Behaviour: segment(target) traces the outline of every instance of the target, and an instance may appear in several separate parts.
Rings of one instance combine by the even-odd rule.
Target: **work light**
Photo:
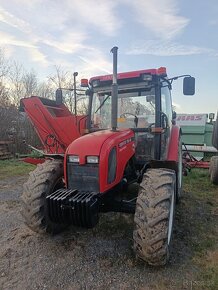
[[[144,81],[152,81],[152,75],[150,74],[141,74],[141,79]]]

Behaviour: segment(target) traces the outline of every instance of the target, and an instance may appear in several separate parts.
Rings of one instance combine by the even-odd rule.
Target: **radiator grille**
[[[67,166],[68,186],[69,189],[76,189],[82,191],[88,191],[99,192],[99,165],[97,164],[91,164],[81,165],[70,163],[68,163]]]

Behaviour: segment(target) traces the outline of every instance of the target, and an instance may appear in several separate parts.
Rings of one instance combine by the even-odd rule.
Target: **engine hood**
[[[122,142],[128,138],[132,138],[134,135],[133,131],[129,129],[125,129],[125,130],[114,131],[108,130],[104,130],[88,134],[81,137],[72,142],[69,146],[66,152],[67,155],[78,155],[80,158],[80,164],[85,164],[86,160],[86,156],[100,156],[100,153],[103,145],[107,142],[108,147],[115,145],[115,146]]]

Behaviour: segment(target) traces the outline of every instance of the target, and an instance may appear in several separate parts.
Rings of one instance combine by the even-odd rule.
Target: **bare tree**
[[[37,92],[40,97],[53,99],[54,97],[55,91],[54,89],[49,82],[44,82],[46,81],[39,83],[38,86]]]
[[[2,82],[0,82],[0,107],[8,107],[10,105],[10,101],[9,92],[7,88],[6,88]],[[0,117],[1,119],[1,114]]]
[[[53,87],[54,91],[58,88],[66,89],[66,91],[63,90],[63,94],[65,103],[67,105],[71,112],[73,111],[74,98],[73,91],[69,91],[73,89],[73,75],[69,71],[65,71],[64,69],[59,66],[55,66],[56,73],[48,77],[48,81],[51,85]]]
[[[72,113],[75,113],[74,108],[75,101],[74,98],[75,98],[73,90],[74,88],[74,80],[73,73],[64,70],[63,68],[55,66],[56,73],[48,77],[48,83],[52,86],[54,93],[57,88],[61,88],[63,89],[63,93],[64,101],[67,106]],[[88,102],[88,98],[85,94],[80,91],[76,93],[77,105],[77,113],[82,115],[87,114]],[[80,86],[78,82],[76,82],[76,88],[80,89]]]
[[[12,103],[16,105],[18,108],[21,97],[22,98],[23,96],[24,98],[25,92],[23,80],[24,74],[24,69],[22,65],[14,61],[10,69],[10,73],[9,77],[10,81],[10,96]]]
[[[65,71],[64,69],[59,66],[55,66],[55,74],[48,76],[48,81],[52,83],[55,87],[56,88],[72,88],[73,84],[73,79],[72,75],[69,71]]]
[[[9,62],[6,59],[4,55],[4,53],[3,49],[0,48],[0,77],[1,83],[3,79],[8,75],[10,68]]]
[[[37,94],[38,85],[36,73],[33,70],[29,72],[25,72],[22,78],[24,89],[24,93],[26,97],[29,97],[35,94],[36,96]]]
[[[4,51],[0,48],[0,106],[3,107],[8,106],[10,102],[9,96],[9,92],[7,86],[7,78],[9,71],[10,67],[9,64],[4,55]]]

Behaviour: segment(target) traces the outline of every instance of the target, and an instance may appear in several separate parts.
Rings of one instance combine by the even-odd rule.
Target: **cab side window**
[[[162,122],[162,126],[164,129],[164,134],[161,135],[161,159],[164,160],[166,159],[167,155],[167,149],[169,141],[170,133],[172,126],[172,109],[171,96],[169,88],[167,83],[165,81],[161,89],[161,109],[162,113],[163,113],[161,118]]]
[[[168,126],[171,127],[172,115],[172,109],[171,96],[169,88],[166,82],[164,82],[162,87],[161,90],[161,111],[165,114],[166,114],[168,121]]]

